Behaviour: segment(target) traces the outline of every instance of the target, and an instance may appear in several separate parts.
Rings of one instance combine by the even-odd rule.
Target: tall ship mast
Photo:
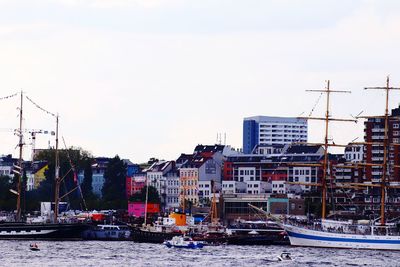
[[[23,114],[23,93],[21,90],[20,94],[20,98],[19,119],[19,129],[18,133],[19,139],[19,145],[18,143],[19,149],[19,150],[18,171],[13,173],[16,173],[18,177],[17,188],[17,207],[16,220],[17,222],[21,221],[21,204],[22,186],[22,182],[23,168],[22,170],[23,160],[22,156],[23,150],[23,134],[22,130]]]
[[[357,188],[362,187],[381,187],[380,223],[377,225],[373,219],[367,224],[359,224],[358,222],[350,221],[326,220],[326,208],[327,186],[326,182],[328,174],[327,170],[329,162],[328,151],[328,146],[341,146],[328,143],[329,121],[353,121],[344,119],[334,119],[330,117],[329,108],[329,95],[333,92],[344,92],[338,91],[330,90],[328,80],[326,90],[312,90],[314,91],[327,93],[327,105],[325,118],[311,118],[309,119],[325,120],[325,125],[324,160],[322,165],[323,169],[323,176],[320,183],[322,195],[322,208],[321,219],[315,221],[310,225],[299,225],[288,220],[283,223],[282,226],[288,234],[291,245],[300,246],[343,248],[377,249],[390,250],[400,250],[400,234],[396,226],[392,224],[386,224],[385,213],[385,208],[386,188],[391,187],[387,184],[388,160],[387,162],[388,136],[388,128],[389,114],[388,110],[389,94],[389,90],[399,90],[400,88],[389,87],[389,79],[388,77],[386,87],[372,87],[364,89],[382,89],[386,90],[386,101],[385,116],[379,116],[385,119],[384,139],[383,141],[384,155],[382,164],[366,163],[357,163],[357,165],[364,166],[382,166],[382,172],[381,182],[379,185],[373,184],[352,183],[339,185],[337,187]],[[351,143],[348,145],[358,145],[361,143]]]
[[[59,157],[58,145],[59,139],[58,135],[59,133],[59,117],[57,113],[56,118],[56,132],[55,159],[55,187],[54,206],[54,223],[57,223],[58,221],[59,204],[60,200],[59,198],[60,182],[59,172],[60,168]]]

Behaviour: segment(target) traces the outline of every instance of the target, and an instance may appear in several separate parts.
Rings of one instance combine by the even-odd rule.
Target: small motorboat
[[[192,238],[184,236],[175,236],[170,240],[163,243],[169,248],[173,247],[178,248],[187,248],[192,249],[203,248],[204,244],[203,243],[198,241],[194,241]]]
[[[291,261],[292,259],[290,255],[290,253],[284,252],[282,253],[278,256],[277,257],[279,261]]]
[[[31,251],[40,251],[40,250],[37,244],[35,242],[34,244],[30,244],[30,246],[29,247]]]

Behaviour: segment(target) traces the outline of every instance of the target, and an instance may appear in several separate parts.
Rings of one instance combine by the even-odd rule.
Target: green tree
[[[127,209],[126,186],[126,179],[127,167],[125,163],[117,156],[113,157],[108,164],[104,174],[104,184],[102,190],[103,208],[108,209]]]
[[[148,189],[148,203],[160,204],[160,197],[158,192],[156,188],[152,186],[149,186]],[[142,188],[141,191],[132,195],[129,200],[131,202],[145,202],[146,200],[146,192],[147,188],[146,186]]]
[[[77,181],[75,181],[74,173],[71,169],[70,159],[77,173],[84,165],[85,159],[91,157],[89,153],[79,148],[70,147],[68,150],[59,150],[60,172],[60,176],[62,180],[60,187],[60,197],[69,193],[67,196],[60,201],[67,201],[71,204],[72,208],[78,209],[82,207],[82,200],[79,196],[79,192],[76,190],[71,193],[70,192],[77,186]],[[40,208],[40,201],[54,201],[55,171],[55,149],[42,150],[38,155],[35,156],[35,160],[42,160],[48,162],[48,168],[45,172],[46,179],[40,183],[39,187],[35,190],[26,193],[26,197],[30,203],[26,206],[27,210],[36,210]]]
[[[16,187],[13,186],[13,179],[8,176],[0,176],[0,210],[11,211],[15,210],[16,208],[16,195],[12,194],[9,190],[12,189],[16,190]]]

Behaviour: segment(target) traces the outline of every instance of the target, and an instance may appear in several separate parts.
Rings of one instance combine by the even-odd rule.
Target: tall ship
[[[23,161],[22,154],[24,145],[22,124],[23,120],[23,91],[20,92],[19,123],[19,129],[16,131],[19,138],[19,155],[18,164],[14,166],[13,172],[17,179],[17,190],[9,190],[16,195],[17,200],[15,217],[8,221],[4,222],[0,222],[0,239],[30,239],[53,240],[78,240],[82,239],[82,233],[89,228],[89,225],[71,220],[59,219],[59,204],[62,197],[60,197],[60,185],[63,179],[60,176],[59,172],[60,168],[58,143],[59,143],[58,135],[59,129],[59,119],[58,114],[56,115],[45,110],[33,102],[39,108],[56,118],[56,128],[55,135],[56,139],[55,154],[55,178],[54,211],[53,216],[50,223],[46,221],[44,222],[29,222],[23,221],[21,211],[22,180],[23,170]],[[71,169],[73,169],[72,163],[70,160]]]
[[[400,250],[400,235],[397,223],[390,223],[386,213],[385,203],[388,197],[387,192],[388,188],[400,188],[395,184],[390,184],[390,169],[397,168],[400,166],[390,166],[389,155],[389,146],[399,145],[397,144],[389,145],[389,92],[392,90],[400,90],[400,88],[390,87],[388,76],[385,87],[373,87],[364,89],[377,89],[386,91],[386,107],[384,116],[358,117],[363,119],[374,118],[379,118],[384,121],[383,137],[376,142],[351,143],[348,145],[366,145],[379,147],[383,148],[383,157],[381,163],[376,163],[360,162],[353,166],[348,167],[361,168],[373,167],[382,169],[381,179],[379,183],[344,183],[334,185],[337,187],[358,189],[375,188],[379,188],[380,192],[380,217],[375,220],[330,220],[326,219],[327,185],[327,179],[330,178],[328,148],[332,146],[337,146],[328,139],[329,127],[329,121],[353,121],[344,119],[335,119],[331,117],[329,107],[330,104],[329,99],[331,93],[344,92],[330,89],[329,80],[325,89],[321,90],[311,90],[327,94],[326,110],[326,114],[324,118],[307,118],[311,119],[325,120],[325,142],[322,144],[325,149],[323,162],[320,164],[312,164],[323,169],[323,174],[320,183],[308,184],[321,187],[322,197],[321,218],[310,223],[306,224],[293,220],[286,220],[280,223],[287,233],[289,237],[291,245],[297,246],[360,249],[393,250]]]

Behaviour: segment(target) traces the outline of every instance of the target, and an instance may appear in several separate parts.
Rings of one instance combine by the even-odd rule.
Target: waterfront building
[[[305,215],[304,199],[294,197],[290,195],[290,196],[267,193],[269,194],[240,194],[224,195],[222,207],[222,216],[224,221],[228,223],[234,222],[237,219],[256,220],[260,219],[258,212],[249,207],[250,204],[264,210],[269,213],[276,215]]]
[[[167,189],[167,173],[171,172],[175,167],[175,162],[173,161],[156,161],[147,169],[143,171],[146,173],[146,177],[148,180],[148,184],[156,188],[160,198],[162,210],[166,208],[168,190]]]
[[[385,124],[385,120],[380,117],[372,118],[367,119],[364,123],[364,136],[365,142],[374,142],[374,144],[368,144],[364,146],[364,161],[369,163],[378,164],[382,164],[384,155],[383,144],[378,144],[383,142],[384,138]],[[396,145],[400,143],[400,107],[398,108],[392,109],[391,114],[389,117],[388,133],[389,153],[387,154],[389,166],[389,180],[392,184],[395,183],[400,184],[400,168],[394,168],[394,165],[400,165],[400,146]],[[382,175],[382,166],[366,166],[365,171],[365,182],[380,183]]]
[[[132,177],[128,177],[126,178],[127,182],[127,196],[128,198],[132,196],[133,194],[140,193],[142,189],[146,186],[147,182],[147,176],[145,172],[140,172],[132,175]]]
[[[285,117],[255,116],[244,118],[243,125],[243,151],[246,155],[252,153],[254,149],[257,145],[281,145],[290,144],[296,142],[307,142],[308,134],[308,124],[306,119],[302,119]]]
[[[180,183],[180,195],[179,200],[181,204],[184,198],[190,200],[193,204],[198,205],[200,204],[199,194],[201,194],[201,198],[211,200],[213,194],[210,194],[211,186],[211,181],[215,182],[216,190],[220,191],[221,187],[222,168],[224,159],[224,153],[232,155],[239,153],[227,146],[221,145],[197,145],[194,150],[194,154],[183,154],[176,160],[178,169],[179,167]],[[200,191],[200,182],[203,185]]]
[[[46,177],[45,178],[45,173],[48,168],[48,164],[47,161],[36,161],[32,162],[28,161],[30,162],[24,162],[24,166],[26,173],[27,179],[26,190],[29,191],[34,190],[32,189],[37,189],[39,185]]]
[[[286,182],[311,183],[316,183],[320,180],[319,173],[320,167],[314,166],[296,166],[299,165],[313,163],[319,163],[323,158],[323,150],[322,146],[290,145],[285,145],[281,154],[277,155],[253,154],[244,154],[237,156],[227,157],[224,163],[223,180],[226,185],[231,185],[232,187],[237,184],[227,183],[227,181],[237,182],[246,184],[246,193],[255,194],[259,194],[271,192],[280,193],[286,193],[294,191],[298,192],[299,186],[303,192],[314,191],[318,189],[314,186],[306,185],[291,186],[286,184]],[[229,191],[228,188],[223,186],[223,191]]]
[[[19,159],[16,159],[12,158],[12,155],[3,155],[1,156],[0,157],[0,176],[13,176],[13,172],[12,172],[14,163],[15,164],[17,164],[18,160]]]
[[[385,128],[385,119],[381,117],[370,117],[364,123],[364,138],[366,143],[375,143],[373,144],[366,144],[364,147],[363,155],[364,162],[372,163],[377,165],[365,166],[364,182],[367,183],[377,184],[381,183],[382,171],[382,167],[377,164],[382,164],[384,155],[383,143]],[[388,122],[388,149],[387,158],[389,175],[387,177],[391,185],[400,185],[400,168],[394,167],[400,165],[400,136],[400,107],[399,107],[391,110]],[[380,199],[381,197],[380,188],[368,188],[368,194],[365,195],[365,209],[372,213],[378,214],[380,209]],[[388,198],[386,201],[385,209],[394,213],[400,214],[400,191],[395,188],[388,188],[387,191]]]
[[[224,180],[223,182],[222,180],[222,194],[225,195],[238,194],[242,194],[246,193],[247,189],[247,184],[243,182],[233,181]]]
[[[179,202],[179,197],[180,193],[179,192],[180,186],[180,182],[179,171],[175,168],[172,169],[172,170],[165,174],[166,184],[166,189],[165,206],[165,210],[173,210],[177,208],[179,208],[180,203]]]
[[[102,195],[102,189],[105,181],[104,174],[109,162],[111,159],[110,158],[102,157],[98,157],[94,159],[94,163],[92,166],[92,189],[93,193],[101,197]],[[81,173],[82,181],[84,176],[82,171]]]

